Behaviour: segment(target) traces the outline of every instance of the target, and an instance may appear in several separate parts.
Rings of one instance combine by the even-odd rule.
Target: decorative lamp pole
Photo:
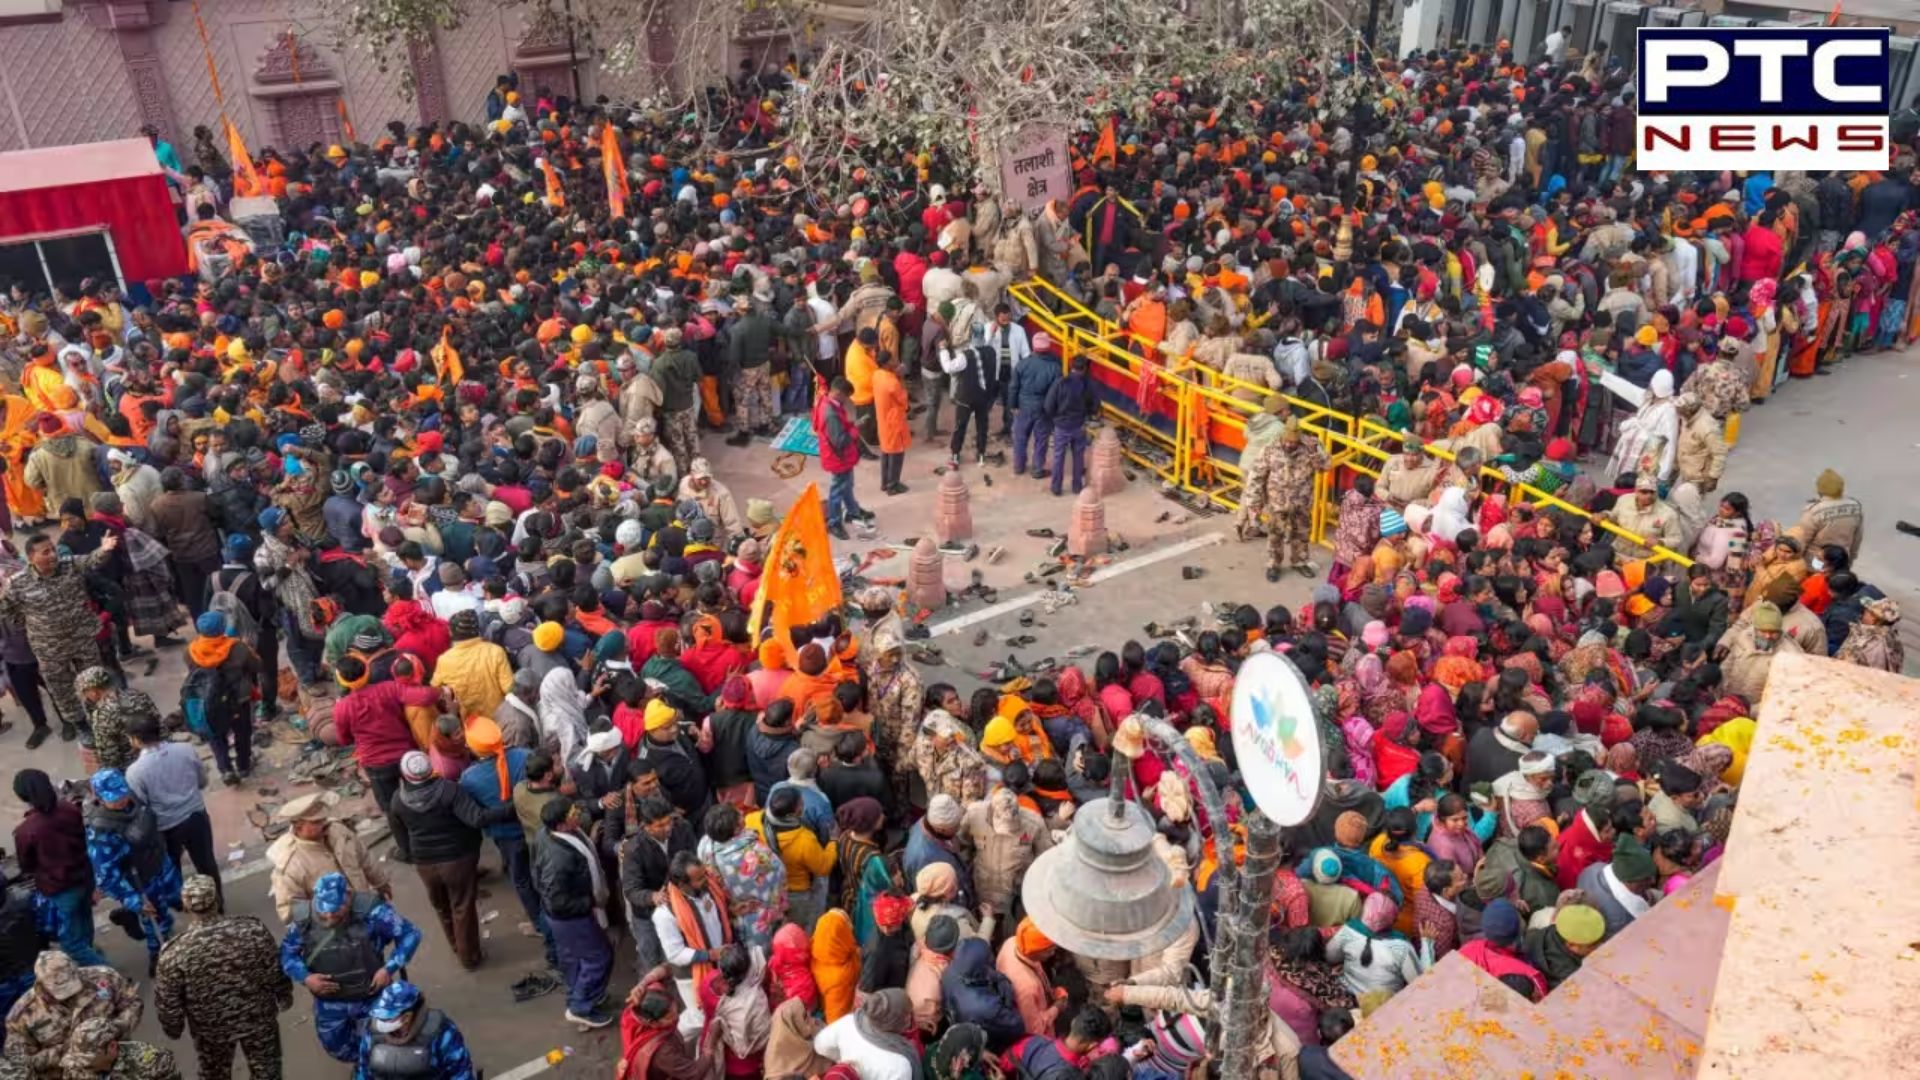
[[[1107,960],[1139,960],[1164,950],[1186,931],[1195,915],[1190,893],[1174,893],[1169,872],[1151,847],[1155,831],[1147,811],[1124,797],[1133,760],[1149,752],[1178,761],[1187,771],[1211,825],[1220,903],[1210,965],[1214,1020],[1208,1029],[1208,1045],[1226,1080],[1252,1080],[1259,1062],[1255,1052],[1267,999],[1264,958],[1283,827],[1309,818],[1319,797],[1322,767],[1318,732],[1304,678],[1284,656],[1266,652],[1250,659],[1239,672],[1231,714],[1236,755],[1257,805],[1245,817],[1248,837],[1245,867],[1235,866],[1225,803],[1203,759],[1165,719],[1138,714],[1126,718],[1115,735],[1109,793],[1078,811],[1065,840],[1037,858],[1022,881],[1022,899],[1030,917],[1047,937],[1069,952]]]

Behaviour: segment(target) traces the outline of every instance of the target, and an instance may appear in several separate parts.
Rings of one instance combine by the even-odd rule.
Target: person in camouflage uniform
[[[52,538],[38,533],[27,541],[28,569],[12,577],[0,591],[0,617],[22,626],[62,726],[61,737],[71,742],[87,720],[74,688],[81,671],[100,662],[102,657],[97,637],[102,627],[86,589],[85,574],[104,565],[118,545],[118,537],[109,534],[92,553],[81,559],[61,556]]]
[[[1298,417],[1289,417],[1281,433],[1263,452],[1266,477],[1265,504],[1270,523],[1268,544],[1269,564],[1266,573],[1269,582],[1278,581],[1283,565],[1289,565],[1308,577],[1318,572],[1309,557],[1313,487],[1316,475],[1330,467],[1330,460],[1319,440],[1301,435]]]
[[[125,771],[139,754],[128,734],[144,720],[159,720],[160,713],[150,696],[142,691],[119,687],[112,671],[101,664],[84,669],[76,679],[75,689],[86,710],[91,726],[94,751],[99,767]]]
[[[904,658],[904,641],[895,624],[883,622],[868,636],[865,652],[872,653],[869,672],[869,707],[873,720],[873,733],[879,760],[888,777],[895,805],[903,809],[910,806],[911,779],[917,767],[916,740],[919,710],[923,707],[924,687],[918,674]]]
[[[278,1080],[283,1071],[278,1015],[293,1004],[292,984],[280,966],[278,943],[261,921],[253,916],[219,915],[219,889],[211,877],[196,874],[183,885],[182,901],[193,922],[161,951],[154,990],[154,1003],[161,1028],[169,1038],[178,1039],[184,1031],[191,1034],[200,1080],[230,1080],[235,1046],[244,1053],[252,1080]]]
[[[52,948],[42,953],[35,963],[35,985],[15,1006],[6,1020],[6,1056],[23,1064],[32,1080],[64,1080],[63,1061],[77,1028],[86,1020],[105,1020],[117,1039],[134,1031],[144,1012],[137,985],[108,966],[78,966],[64,953]]]
[[[929,801],[938,794],[947,794],[963,805],[983,798],[987,795],[988,777],[985,760],[974,745],[972,732],[949,712],[934,708],[922,719],[913,743],[915,767],[923,779]]]
[[[178,864],[168,857],[154,813],[135,799],[121,770],[108,768],[97,771],[90,780],[96,802],[86,808],[86,844],[98,892],[122,905],[113,917],[116,922],[137,923],[149,951],[149,976],[153,973],[162,942],[173,934],[173,912],[179,902],[181,882]]]
[[[96,1018],[84,1021],[76,1026],[62,1061],[63,1080],[182,1080],[182,1075],[170,1050],[142,1042],[127,1040],[111,1021]]]

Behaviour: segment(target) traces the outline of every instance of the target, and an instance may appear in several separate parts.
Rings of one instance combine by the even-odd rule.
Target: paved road
[[[1009,549],[1001,563],[948,561],[948,583],[957,589],[975,567],[1000,589],[996,606],[969,600],[931,619],[946,663],[923,670],[927,682],[955,682],[965,694],[980,683],[989,663],[1013,654],[1028,663],[1050,656],[1064,662],[1076,647],[1114,648],[1129,638],[1150,641],[1145,625],[1202,616],[1204,603],[1301,604],[1312,583],[1291,575],[1275,586],[1264,581],[1264,544],[1234,542],[1225,516],[1192,516],[1155,495],[1144,479],[1108,506],[1108,522],[1132,544],[1103,568],[1102,579],[1078,591],[1076,602],[1051,613],[1021,600],[1037,591],[1019,582],[1046,545],[1023,534],[1038,523],[1063,531],[1070,502],[1041,495],[1038,483],[1001,471],[991,488],[973,476],[976,537],[984,546],[1003,541]],[[1920,467],[1920,351],[1851,359],[1835,376],[1791,383],[1767,405],[1749,413],[1722,488],[1747,492],[1758,515],[1791,519],[1812,493],[1813,478],[1825,467],[1835,468],[1868,506],[1868,532],[1860,562],[1864,575],[1920,614],[1920,541],[1895,532],[1893,522],[1903,516],[1920,521],[1913,480]],[[396,866],[397,906],[422,925],[427,940],[410,974],[464,1029],[477,1062],[493,1080],[521,1080],[530,1075],[605,1077],[618,1055],[615,1029],[584,1036],[562,1021],[560,994],[516,1006],[507,987],[540,963],[538,942],[517,935],[518,903],[495,866],[481,910],[499,914],[487,925],[489,961],[478,975],[465,974],[455,965],[414,872]],[[244,789],[210,792],[220,846],[240,854],[240,866],[258,859],[264,844],[244,816],[261,798],[285,798],[294,790],[280,779],[266,778]],[[937,482],[931,471],[944,455],[927,448],[909,462],[917,490],[911,497],[877,501],[885,543],[928,528]],[[735,451],[714,445],[716,466],[743,502],[750,493],[789,502],[805,481],[782,483],[763,473],[764,451]],[[342,1069],[317,1051],[305,992],[297,992],[298,1003],[283,1019],[291,1080],[340,1077]],[[12,768],[31,764],[70,778],[81,773],[76,750],[56,739],[29,755],[20,748],[23,722],[0,740]],[[168,707],[176,697],[182,662],[177,649],[165,651],[153,676],[135,665],[136,682]],[[228,890],[236,911],[260,916],[278,932],[262,873]],[[142,949],[115,929],[99,937],[110,959],[129,973],[145,970]],[[630,950],[622,943],[612,989],[622,995],[634,979]],[[18,821],[18,803],[0,786],[0,825]],[[541,1059],[552,1049],[570,1049],[573,1055],[550,1070]],[[162,1039],[150,1017],[139,1038]],[[175,1045],[192,1075],[190,1047]],[[1009,646],[1015,635],[1032,635],[1033,643]],[[1034,612],[1033,626],[1020,626],[1021,612]],[[1182,576],[1187,565],[1202,569],[1197,579]],[[1176,520],[1155,520],[1170,507]]]
[[[1920,539],[1896,532],[1896,520],[1920,520],[1920,375],[1920,348],[1854,357],[1829,376],[1790,381],[1764,405],[1744,415],[1739,443],[1730,456],[1721,491],[1743,491],[1750,499],[1754,516],[1792,521],[1814,495],[1813,482],[1823,469],[1832,468],[1845,478],[1848,494],[1861,499],[1866,509],[1866,531],[1857,568],[1863,577],[1899,601],[1907,616],[1902,622],[1910,661],[1920,661]]]

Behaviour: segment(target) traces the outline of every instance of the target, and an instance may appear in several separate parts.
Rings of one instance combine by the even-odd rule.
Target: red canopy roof
[[[153,148],[144,137],[0,153],[0,193],[82,185],[146,175],[159,175],[162,171]]]

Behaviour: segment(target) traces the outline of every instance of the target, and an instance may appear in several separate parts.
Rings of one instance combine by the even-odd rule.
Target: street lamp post
[[[1133,756],[1155,751],[1178,760],[1190,775],[1211,824],[1220,902],[1210,966],[1214,1017],[1207,1040],[1226,1080],[1252,1080],[1257,1062],[1253,1049],[1259,1029],[1259,1009],[1265,1007],[1264,958],[1275,874],[1279,864],[1280,827],[1255,808],[1247,817],[1248,861],[1244,871],[1235,866],[1224,800],[1198,753],[1166,720],[1137,714],[1127,723],[1137,723],[1144,737],[1131,757],[1115,743],[1108,797],[1088,803],[1074,819],[1067,839],[1037,858],[1022,883],[1022,902],[1040,930],[1067,951],[1098,959],[1131,960],[1152,956],[1172,944],[1197,916],[1187,896],[1173,894],[1170,874],[1151,848],[1154,830],[1146,811],[1124,797]]]

